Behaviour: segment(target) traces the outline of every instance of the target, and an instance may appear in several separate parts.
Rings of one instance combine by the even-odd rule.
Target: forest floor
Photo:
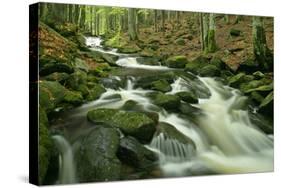
[[[166,22],[164,31],[155,32],[153,27],[139,29],[138,36],[139,40],[135,42],[129,41],[129,37],[126,33],[120,36],[124,40],[131,46],[137,45],[142,49],[140,53],[141,55],[156,56],[163,58],[175,55],[185,55],[190,60],[194,59],[199,56],[202,52],[201,48],[199,24],[197,20],[193,19],[187,19],[189,20],[184,20],[178,25]],[[216,56],[222,59],[232,70],[236,70],[239,66],[242,63],[253,56],[252,33],[252,17],[248,16],[243,16],[242,20],[237,23],[235,23],[236,16],[229,16],[229,23],[227,24],[223,17],[217,17],[216,22],[216,43],[218,48],[216,52],[206,55],[209,57]],[[267,43],[270,50],[273,50],[273,18],[266,18],[264,21]],[[240,31],[239,36],[234,36],[229,33],[232,30]]]

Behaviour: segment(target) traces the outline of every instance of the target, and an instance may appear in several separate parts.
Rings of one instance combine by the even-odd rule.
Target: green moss
[[[187,58],[184,56],[171,56],[173,57],[169,57],[166,62],[166,65],[171,68],[184,68],[185,66],[188,62]]]
[[[169,95],[169,94],[167,95],[162,93],[158,93],[155,97],[154,102],[155,104],[164,108],[168,110],[175,110],[179,107],[180,103],[180,98],[178,96],[174,95]]]
[[[50,149],[52,146],[52,142],[49,133],[48,128],[47,130],[48,124],[48,119],[45,110],[39,106],[39,184],[42,184],[44,180],[48,167],[51,154],[50,153]]]
[[[64,102],[66,102],[72,104],[76,106],[82,104],[83,102],[83,98],[80,92],[71,91],[67,91],[64,97]]]
[[[105,88],[101,85],[99,84],[95,84],[93,85],[92,85],[86,98],[89,102],[90,101],[98,99],[104,92],[106,92]]]
[[[88,112],[87,116],[90,121],[94,123],[101,123],[113,126],[114,127],[118,128],[124,133],[135,137],[144,142],[146,142],[150,141],[152,137],[155,130],[155,128],[154,121],[144,114],[139,112],[129,112],[121,111],[110,109],[97,109]]]
[[[172,88],[171,87],[169,83],[165,80],[161,79],[162,80],[158,80],[151,83],[151,89],[163,92],[166,92],[171,91]]]

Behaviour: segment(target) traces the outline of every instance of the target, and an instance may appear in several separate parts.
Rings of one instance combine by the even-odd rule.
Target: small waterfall
[[[86,45],[92,47],[92,48],[99,47],[103,47],[101,45],[102,39],[99,37],[85,37],[86,43]]]
[[[59,177],[58,182],[61,184],[69,184],[77,182],[76,180],[75,171],[75,167],[74,162],[72,149],[70,145],[63,136],[59,135],[54,135],[52,137],[56,145],[59,150],[60,154],[59,159]]]
[[[151,65],[146,65],[140,64],[137,62],[137,58],[135,57],[126,57],[122,58],[119,58],[121,59],[117,60],[116,64],[122,67],[135,68],[145,69],[152,70],[169,70],[169,68],[164,66],[158,65],[159,66],[153,65],[155,66]]]
[[[206,115],[200,119],[199,126],[213,146],[211,151],[206,151],[201,157],[207,166],[214,169],[218,172],[224,173],[253,172],[268,171],[273,170],[273,142],[268,136],[251,124],[247,111],[241,109],[237,103],[242,102],[238,99],[242,97],[237,90],[222,85],[210,78],[200,78],[203,83],[208,87],[211,92],[211,97],[208,99],[200,100],[199,107],[203,110]]]

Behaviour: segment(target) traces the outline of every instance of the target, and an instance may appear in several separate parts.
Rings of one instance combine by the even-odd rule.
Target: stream
[[[193,85],[200,88],[199,82],[210,91],[210,97],[205,97],[199,98],[198,104],[190,104],[194,107],[198,108],[203,114],[197,116],[195,121],[191,121],[190,119],[175,112],[169,112],[155,105],[147,95],[151,90],[141,88],[136,85],[137,79],[143,75],[151,75],[166,72],[177,72],[178,70],[159,65],[146,65],[138,63],[136,55],[131,56],[127,54],[120,54],[114,50],[103,50],[101,45],[102,39],[95,37],[87,37],[86,44],[93,50],[101,51],[105,53],[109,53],[120,56],[116,63],[121,67],[121,74],[110,75],[110,79],[121,80],[126,82],[125,86],[114,89],[112,88],[106,88],[106,92],[98,99],[64,113],[59,117],[64,120],[59,126],[65,127],[65,138],[61,136],[52,136],[60,151],[60,162],[59,183],[72,183],[77,181],[75,175],[75,163],[72,152],[75,150],[75,141],[83,132],[87,132],[93,125],[87,121],[86,115],[89,110],[100,108],[106,108],[119,109],[129,100],[137,101],[138,105],[146,112],[156,112],[159,116],[159,122],[167,122],[184,135],[192,140],[195,145],[196,150],[188,144],[184,144],[175,139],[161,133],[154,136],[151,142],[144,146],[155,153],[159,156],[159,166],[164,177],[196,175],[233,173],[264,172],[273,170],[273,140],[272,135],[268,135],[264,133],[255,125],[251,123],[248,112],[242,108],[240,104],[245,98],[238,90],[225,85],[213,78],[195,76]],[[191,83],[183,77],[178,76],[171,85],[172,90],[165,94],[174,94],[188,90]],[[117,94],[121,95],[121,99],[111,98]]]

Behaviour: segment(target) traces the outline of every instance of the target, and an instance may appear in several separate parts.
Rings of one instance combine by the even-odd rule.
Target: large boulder
[[[67,90],[59,83],[55,81],[40,81],[39,84],[39,103],[42,108],[46,110],[46,112],[49,112],[55,109],[56,106],[64,100],[65,94]]]
[[[80,69],[86,72],[88,72],[89,68],[88,64],[83,60],[79,58],[75,58],[74,65],[74,66],[76,69]]]
[[[96,124],[104,124],[109,125],[116,128],[119,128],[124,134],[133,136],[142,142],[149,142],[151,139],[153,135],[155,130],[155,126],[154,121],[145,114],[138,112],[134,112],[132,111],[128,112],[119,110],[111,109],[98,109],[90,111],[89,111],[87,115],[89,121],[90,121]]]
[[[181,99],[177,95],[165,94],[161,93],[157,93],[155,97],[153,98],[153,102],[157,105],[166,109],[166,110],[170,110],[174,111],[174,110],[178,109],[179,105],[180,105],[180,101]]]
[[[151,84],[151,89],[163,92],[167,92],[172,90],[171,86],[170,85],[166,80],[162,79],[161,80],[153,81]]]
[[[219,68],[218,68],[214,65],[207,65],[203,67],[198,71],[198,72],[200,76],[207,77],[213,77],[218,76],[220,75],[220,71]]]
[[[165,157],[170,159],[171,160],[176,160],[178,163],[178,160],[182,161],[186,161],[189,160],[195,155],[196,151],[196,146],[194,142],[188,137],[183,134],[174,127],[171,125],[165,122],[160,122],[157,127],[157,130],[154,137],[153,141],[152,141],[150,146],[155,147],[165,154]],[[166,146],[171,146],[169,147]]]
[[[39,60],[39,75],[41,76],[45,76],[55,72],[66,73],[70,74],[74,72],[74,70],[72,66],[68,64],[63,62],[59,62],[53,59],[49,59],[43,58]]]
[[[144,76],[139,78],[136,83],[136,87],[140,87],[146,89],[150,89],[151,87],[151,83],[155,81],[162,80],[164,80],[170,84],[174,82],[174,81],[177,77],[175,73],[173,72],[166,72],[164,73],[160,73],[156,75]]]
[[[67,103],[71,104],[75,106],[81,105],[83,102],[83,97],[80,92],[74,91],[67,91],[65,94],[64,99],[63,101]]]
[[[115,129],[106,127],[99,126],[92,129],[88,134],[82,135],[78,142],[79,144],[75,153],[75,159],[78,165],[76,166],[77,176],[80,182],[85,182],[106,181],[119,180],[121,171],[121,164],[119,160],[116,155],[118,149],[119,141],[119,134]]]
[[[173,57],[169,57],[166,61],[165,63],[166,65],[167,66],[171,68],[185,68],[185,66],[188,62],[187,58],[184,56],[171,56]]]
[[[69,78],[69,74],[65,73],[53,72],[55,73],[50,74],[47,76],[43,77],[44,80],[51,81],[57,81],[62,84],[64,84],[67,79]]]
[[[148,169],[152,167],[157,160],[158,158],[156,154],[149,150],[140,143],[134,138],[129,136],[121,139],[117,155],[120,160],[124,163],[140,169]]]
[[[102,94],[106,92],[105,88],[102,85],[98,84],[93,84],[91,87],[91,89],[89,89],[89,92],[86,98],[88,101],[92,101],[98,99]]]
[[[200,56],[194,59],[194,60],[190,62],[185,65],[185,70],[193,73],[197,74],[200,69],[209,64],[209,62],[208,58],[207,58],[203,56]]]
[[[183,92],[179,92],[175,94],[180,97],[181,100],[186,102],[189,103],[198,103],[198,98],[193,92],[189,92],[181,91]]]

